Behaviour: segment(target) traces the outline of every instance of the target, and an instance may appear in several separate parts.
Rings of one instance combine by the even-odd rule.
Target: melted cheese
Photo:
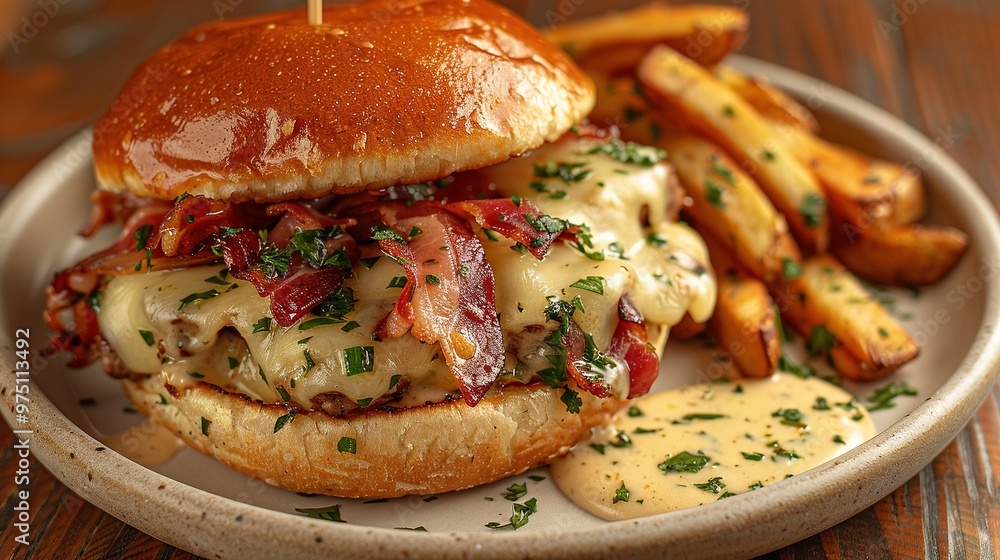
[[[106,286],[99,318],[101,332],[128,368],[138,373],[165,373],[167,383],[181,389],[201,379],[264,401],[279,402],[285,397],[302,406],[311,408],[316,395],[335,392],[362,404],[390,392],[397,375],[409,379],[418,398],[438,399],[457,388],[435,344],[423,344],[410,334],[382,341],[370,340],[375,326],[388,312],[401,290],[388,287],[394,277],[405,275],[400,265],[383,257],[369,270],[359,264],[344,285],[355,293],[356,311],[346,318],[361,325],[347,332],[338,324],[299,329],[313,315],[286,329],[273,322],[267,331],[254,332],[259,320],[268,316],[268,299],[258,297],[251,284],[227,277],[221,285],[219,266],[113,277]],[[617,161],[605,153],[588,154],[606,141],[574,139],[552,145],[485,170],[499,193],[533,201],[544,213],[590,227],[595,251],[603,251],[605,260],[594,260],[563,243],[556,243],[543,261],[511,249],[513,242],[500,236],[479,235],[496,277],[496,303],[508,352],[506,366],[513,375],[519,366],[545,353],[538,336],[532,345],[521,335],[529,326],[544,325],[549,295],[569,301],[578,295],[584,309],[573,317],[584,332],[592,334],[599,348],[606,348],[612,337],[619,298],[627,294],[650,323],[675,325],[687,311],[697,320],[706,321],[714,306],[715,280],[706,271],[707,253],[698,235],[685,225],[666,222],[668,168],[662,164],[647,166]],[[579,163],[576,168],[590,170],[578,181],[536,177],[535,164]],[[349,376],[343,350],[356,347],[372,348],[374,370]],[[570,286],[589,275],[602,277],[603,295]],[[615,393],[628,394],[628,379],[621,367],[609,372]],[[180,305],[183,299],[212,290],[219,294]],[[144,332],[151,333],[154,344],[146,345]],[[551,196],[557,189],[565,192],[560,198]],[[538,183],[546,184],[545,192],[539,192]],[[639,220],[647,215],[648,227]]]
[[[606,520],[629,519],[704,504],[764,486],[811,469],[861,444],[876,433],[868,413],[846,391],[816,378],[802,379],[793,375],[780,373],[766,380],[745,380],[735,383],[694,386],[648,395],[634,401],[634,407],[594,434],[593,440],[577,444],[568,455],[550,464],[555,482],[568,497],[588,511]]]

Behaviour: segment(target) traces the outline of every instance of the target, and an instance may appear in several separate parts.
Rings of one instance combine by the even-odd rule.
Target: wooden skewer
[[[308,4],[308,20],[310,25],[320,25],[323,23],[322,18],[322,12],[323,0],[307,0]]]

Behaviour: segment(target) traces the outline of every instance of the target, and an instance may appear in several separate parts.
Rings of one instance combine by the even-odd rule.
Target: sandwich
[[[686,317],[703,323],[714,306],[715,288],[702,241],[675,217],[684,199],[660,151],[619,140],[614,130],[596,129],[583,121],[595,101],[593,84],[569,59],[514,14],[482,0],[378,0],[324,9],[322,25],[310,25],[304,9],[198,26],[145,61],[94,128],[93,152],[97,186],[85,236],[114,223],[122,229],[113,245],[56,274],[48,290],[47,324],[55,331],[47,352],[69,352],[72,367],[100,361],[142,413],[173,431],[192,447],[247,475],[298,492],[369,498],[445,492],[483,484],[547,463],[653,384],[668,330]]]

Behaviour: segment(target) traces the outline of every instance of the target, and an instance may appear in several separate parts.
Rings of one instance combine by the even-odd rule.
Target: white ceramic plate
[[[104,447],[97,439],[139,422],[116,383],[95,367],[73,371],[58,361],[33,360],[29,421],[14,427],[31,429],[31,451],[62,481],[94,504],[141,530],[181,548],[209,557],[292,558],[314,556],[377,558],[407,554],[411,557],[513,557],[580,558],[601,555],[659,557],[666,551],[680,557],[746,557],[773,550],[816,533],[859,512],[905,482],[936,455],[968,421],[991,386],[1000,357],[1000,334],[995,330],[1000,304],[997,276],[1000,230],[990,203],[969,178],[940,147],[882,111],[834,87],[759,61],[737,58],[733,61],[746,72],[766,77],[807,103],[819,115],[826,136],[922,169],[931,189],[931,222],[958,225],[972,236],[972,248],[953,272],[938,285],[915,294],[904,291],[888,292],[896,314],[924,348],[921,357],[891,378],[905,380],[919,389],[919,397],[897,399],[898,407],[873,414],[880,435],[835,461],[758,491],[697,508],[630,521],[608,523],[588,515],[563,497],[548,478],[538,483],[524,475],[471,490],[429,498],[405,498],[375,503],[293,494],[250,480],[189,449],[151,471]],[[13,192],[0,212],[0,376],[5,419],[13,426],[14,348],[15,329],[30,329],[30,345],[37,352],[49,336],[40,319],[45,288],[54,271],[107,244],[109,237],[86,241],[73,236],[89,213],[88,194],[92,188],[89,136],[81,134],[47,159]],[[692,383],[711,375],[712,352],[697,345],[671,344],[656,390]],[[511,482],[526,482],[539,507],[528,525],[515,532],[486,529],[488,521],[507,522],[512,504],[500,496]],[[340,503],[344,524],[312,519],[294,513],[295,508],[316,508]],[[862,400],[883,383],[845,386]],[[427,533],[394,529],[418,526],[428,529]],[[548,476],[545,468],[527,474]]]

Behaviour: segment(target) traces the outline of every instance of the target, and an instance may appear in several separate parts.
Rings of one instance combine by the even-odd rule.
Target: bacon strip
[[[570,321],[568,331],[562,341],[566,351],[566,372],[568,377],[574,380],[580,388],[600,398],[607,398],[612,396],[611,387],[600,378],[586,375],[581,369],[587,367],[583,361],[586,342],[584,333],[574,321]]]
[[[412,317],[412,334],[425,343],[438,343],[468,405],[474,407],[502,373],[504,358],[502,335],[495,305],[494,276],[482,246],[468,223],[447,212],[435,211],[430,205],[398,213],[408,215],[403,218],[387,213],[386,217],[398,235],[377,235],[379,246],[384,252],[403,266],[407,277],[407,282],[392,313],[398,316],[387,321],[406,321]],[[406,241],[403,236],[411,232],[415,234]],[[422,211],[427,213],[423,215],[409,215]]]
[[[255,268],[264,249],[257,234],[244,230],[222,238],[223,256],[232,276],[252,283],[261,297],[270,297],[269,309],[273,317],[280,325],[287,327],[292,325],[312,309],[341,287],[348,274],[344,268],[336,267],[317,269],[305,265],[298,254],[293,257],[287,273],[284,277],[269,277],[260,268]]]
[[[659,372],[659,358],[654,348],[649,344],[643,318],[641,314],[627,296],[623,296],[619,302],[619,322],[614,333],[608,353],[624,361],[629,366],[630,384],[629,399],[648,393]]]
[[[480,226],[497,232],[524,245],[538,260],[543,258],[551,245],[567,228],[568,224],[563,220],[556,219],[544,214],[533,204],[526,200],[515,201],[509,198],[471,200],[449,203],[444,207],[461,217],[474,220]]]

